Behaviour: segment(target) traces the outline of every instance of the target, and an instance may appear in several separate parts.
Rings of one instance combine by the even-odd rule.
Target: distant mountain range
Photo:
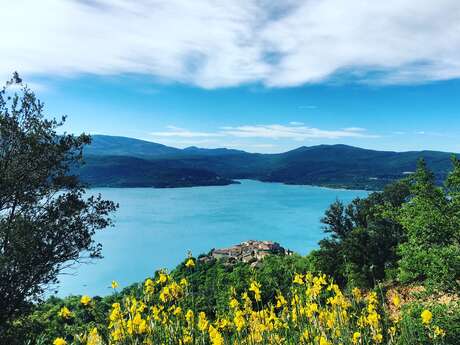
[[[254,179],[267,182],[280,182],[290,184],[304,184],[325,186],[337,188],[350,188],[374,190],[380,189],[388,183],[402,177],[415,170],[417,160],[423,156],[429,166],[435,173],[437,179],[441,181],[451,168],[450,159],[451,153],[432,151],[421,151],[399,152],[369,150],[345,145],[322,145],[307,147],[303,146],[287,152],[278,154],[261,154],[223,148],[207,149],[192,147],[180,149],[137,139],[122,137],[95,135],[91,144],[84,149],[85,163],[78,172],[82,180],[92,186],[127,187],[155,187],[159,188],[219,185],[227,185],[233,183],[238,179]]]

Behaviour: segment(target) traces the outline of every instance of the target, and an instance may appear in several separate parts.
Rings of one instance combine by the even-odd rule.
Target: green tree
[[[85,198],[85,188],[71,172],[82,162],[82,147],[90,142],[90,136],[83,134],[79,136],[56,133],[65,120],[47,119],[44,115],[44,106],[24,84],[16,73],[10,82],[0,91],[0,297],[0,338],[8,328],[8,322],[25,311],[32,301],[36,301],[48,286],[57,282],[58,273],[73,263],[91,258],[101,257],[101,245],[94,242],[93,237],[95,231],[105,228],[111,224],[110,214],[118,207],[113,202],[104,200],[99,196]],[[12,94],[10,86],[19,87],[21,92]]]
[[[385,213],[385,207],[398,208],[406,201],[409,194],[408,186],[406,181],[400,181],[386,186],[384,191],[371,193],[367,198],[358,198],[352,201],[349,205],[345,205],[339,201],[334,202],[326,212],[322,220],[325,232],[331,236],[319,242],[320,248],[310,254],[318,269],[332,276],[341,284],[351,283],[355,285],[366,287],[372,287],[376,280],[381,280],[385,278],[388,271],[395,269],[398,259],[397,246],[405,240],[405,235],[400,224]]]
[[[403,283],[416,282],[424,282],[430,288],[446,290],[453,290],[458,289],[458,282],[460,271],[460,249],[459,245],[460,211],[459,193],[460,187],[460,165],[457,158],[453,158],[453,169],[446,180],[445,188],[436,186],[433,174],[428,170],[424,161],[419,161],[417,169],[410,181],[411,199],[402,206],[397,216],[398,220],[405,230],[408,239],[406,243],[400,245],[399,250],[401,257],[399,264],[399,278]]]

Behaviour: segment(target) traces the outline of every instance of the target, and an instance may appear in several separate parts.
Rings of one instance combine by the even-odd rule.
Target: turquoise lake
[[[76,266],[60,277],[61,282],[58,288],[58,295],[63,296],[71,294],[105,295],[111,292],[109,286],[112,280],[118,281],[121,287],[140,281],[160,268],[172,269],[186,256],[189,249],[195,255],[206,253],[211,249],[229,246],[250,239],[277,241],[286,248],[305,254],[317,247],[317,243],[324,235],[321,229],[320,219],[329,205],[337,199],[348,202],[357,197],[364,197],[369,193],[364,191],[331,189],[311,186],[297,186],[244,180],[239,184],[221,187],[202,187],[167,189],[137,188],[100,188],[90,190],[89,194],[100,193],[106,198],[119,203],[120,207],[114,218],[115,226],[100,232],[94,238],[103,245],[103,259]]]

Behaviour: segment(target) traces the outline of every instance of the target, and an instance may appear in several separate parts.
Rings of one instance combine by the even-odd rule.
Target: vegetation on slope
[[[193,258],[187,259],[168,275],[164,270],[141,282],[105,298],[78,296],[61,299],[53,298],[38,306],[33,313],[16,320],[14,333],[38,343],[48,343],[54,340],[71,344],[106,344],[172,343],[177,344],[439,344],[457,344],[460,338],[459,261],[459,216],[460,163],[453,157],[454,168],[446,180],[445,187],[436,187],[433,176],[422,161],[413,175],[363,199],[357,199],[348,205],[335,202],[325,213],[323,221],[328,237],[320,242],[319,248],[306,256],[269,256],[255,269],[244,263],[229,266],[220,261],[203,261]]]

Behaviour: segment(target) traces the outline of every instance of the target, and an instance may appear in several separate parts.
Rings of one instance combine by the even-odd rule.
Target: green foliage
[[[405,240],[405,235],[400,224],[387,215],[383,210],[388,205],[398,208],[404,203],[410,193],[406,181],[401,181],[386,187],[383,192],[376,192],[363,199],[357,198],[350,204],[346,206],[337,200],[325,213],[325,217],[321,220],[325,224],[324,231],[331,236],[319,242],[321,248],[311,253],[316,264],[316,268],[334,277],[339,283],[365,287],[373,287],[376,280],[381,280],[385,278],[387,273],[396,267],[398,257],[396,247]]]
[[[424,161],[420,161],[417,171],[411,178],[410,182],[411,198],[397,212],[397,219],[403,227],[407,235],[407,242],[400,245],[399,250],[401,257],[399,264],[399,278],[403,283],[422,282],[431,290],[458,290],[459,286],[457,281],[460,277],[460,247],[459,242],[460,224],[458,215],[460,211],[460,204],[458,200],[458,191],[460,187],[460,166],[456,158],[452,158],[454,168],[446,180],[446,189],[435,186],[434,176],[427,168]]]
[[[239,263],[233,266],[223,264],[219,261],[213,261],[199,264],[192,272],[186,268],[184,264],[179,265],[172,273],[173,277],[178,280],[185,277],[190,283],[193,288],[192,293],[194,297],[194,305],[197,309],[205,311],[209,315],[217,315],[223,312],[227,309],[229,299],[232,288],[239,295],[245,290],[252,279],[255,279],[264,286],[262,297],[262,301],[272,300],[278,291],[285,293],[291,285],[293,273],[301,271],[308,271],[312,266],[309,259],[298,255],[286,256],[281,256],[273,255],[264,259],[257,268],[252,268],[248,265],[244,263]]]
[[[20,315],[37,300],[48,285],[56,282],[58,273],[73,262],[87,258],[101,257],[101,246],[93,241],[92,237],[96,231],[111,225],[110,214],[117,206],[111,201],[102,200],[101,196],[86,198],[84,186],[70,172],[73,166],[81,162],[83,145],[90,143],[90,137],[83,134],[79,136],[67,135],[58,135],[57,131],[64,121],[50,120],[45,117],[43,105],[27,87],[22,85],[19,77],[16,73],[12,79],[0,92],[0,294],[0,342],[11,320]],[[11,94],[8,88],[12,83],[22,87],[20,94]]]
[[[402,333],[398,344],[403,345],[410,345],[414,344],[421,345],[425,345],[432,344],[434,339],[436,343],[448,345],[458,345],[460,338],[460,304],[458,301],[446,304],[434,303],[424,303],[416,302],[410,303],[404,306],[402,311],[401,326]],[[433,315],[433,322],[428,325],[421,324],[421,312],[427,308]],[[445,335],[442,340],[435,334],[434,330],[436,325],[445,331]],[[427,327],[429,330],[427,333]]]

